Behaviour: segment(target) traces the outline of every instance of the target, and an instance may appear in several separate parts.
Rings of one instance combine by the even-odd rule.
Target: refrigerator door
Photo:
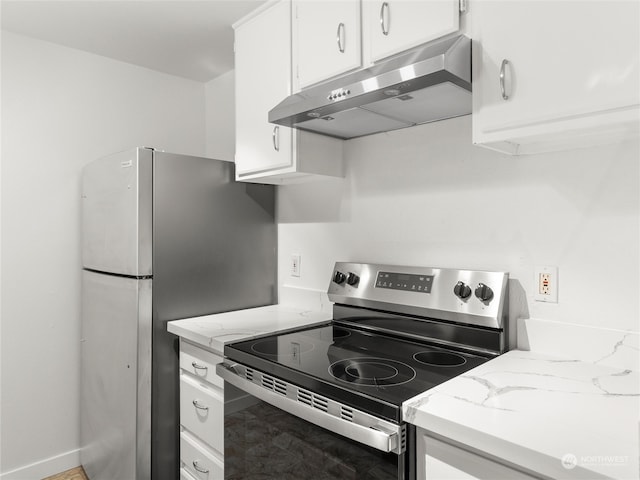
[[[268,185],[250,184],[235,182],[234,163],[217,160],[155,151],[153,164],[154,178],[153,222],[154,308],[165,319],[170,320],[270,304],[275,303],[277,230],[274,217],[275,203],[275,187]]]
[[[97,273],[84,270],[82,274],[82,314],[83,318],[81,340],[82,359],[81,372],[81,462],[91,480],[141,480],[150,478],[151,394],[151,354],[152,280],[122,277]]]
[[[147,276],[152,274],[152,165],[153,149],[138,148],[98,159],[85,166],[82,178],[82,204],[83,244],[82,255],[83,267],[94,270],[132,276]]]

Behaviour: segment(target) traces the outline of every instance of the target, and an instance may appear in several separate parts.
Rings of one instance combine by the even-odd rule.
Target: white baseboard
[[[40,480],[45,478],[76,467],[80,465],[80,449],[70,451],[6,472],[0,473],[0,480]]]

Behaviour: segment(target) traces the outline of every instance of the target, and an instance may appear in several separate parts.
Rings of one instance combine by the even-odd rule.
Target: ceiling
[[[233,0],[173,1],[151,0],[102,1],[92,0],[58,1],[2,0],[0,13],[2,29],[46,41],[81,50],[166,73],[198,81],[205,82],[233,69],[233,23],[266,1],[264,0]]]

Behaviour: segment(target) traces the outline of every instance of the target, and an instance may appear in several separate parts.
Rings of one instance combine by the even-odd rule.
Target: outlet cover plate
[[[301,255],[299,254],[292,254],[291,257],[290,271],[290,275],[293,277],[300,277],[300,275],[301,267],[300,269]]]
[[[554,266],[538,266],[534,268],[534,300],[536,301],[548,303],[558,303],[558,268]]]

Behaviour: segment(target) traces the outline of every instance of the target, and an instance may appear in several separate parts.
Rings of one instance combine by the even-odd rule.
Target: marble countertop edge
[[[167,330],[171,333],[222,356],[225,344],[233,341],[246,339],[256,336],[322,323],[328,321],[332,318],[331,313],[287,305],[270,305],[257,307],[171,321],[167,325]]]
[[[640,401],[639,372],[529,351],[514,350],[496,358],[411,399],[403,404],[403,415],[406,421],[480,454],[549,478],[576,479],[612,478],[637,480],[639,471]]]

